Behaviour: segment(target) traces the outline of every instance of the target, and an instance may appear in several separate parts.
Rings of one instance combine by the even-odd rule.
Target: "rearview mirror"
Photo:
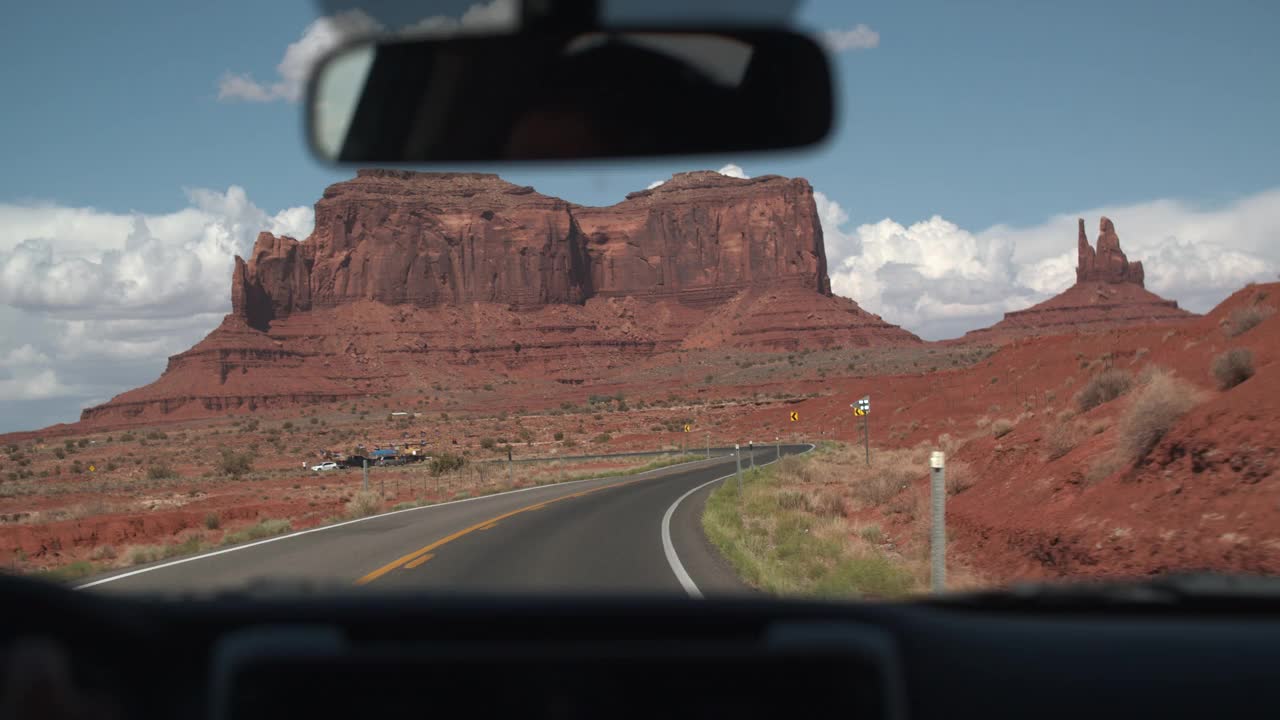
[[[830,73],[825,53],[807,36],[775,30],[685,31],[672,30],[607,30],[558,35],[521,34],[443,39],[371,39],[346,46],[327,56],[316,68],[308,92],[309,139],[315,154],[328,161],[361,163],[502,161],[638,157],[796,148],[822,141],[832,126],[833,104]]]

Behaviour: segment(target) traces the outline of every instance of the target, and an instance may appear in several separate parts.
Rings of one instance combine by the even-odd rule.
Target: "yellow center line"
[[[497,526],[497,523],[492,523],[479,528],[480,531],[485,531],[490,530]]]
[[[430,544],[401,557],[369,573],[355,581],[355,585],[365,585],[402,566],[411,568],[426,562],[430,557],[416,561],[444,545],[478,530],[488,529],[500,521],[522,513],[541,509],[547,505],[569,499],[583,496],[607,489],[621,487],[650,478],[639,478],[632,480],[602,486],[525,506],[482,521],[446,536]]]
[[[413,569],[425,563],[434,557],[434,553],[427,553],[408,563],[404,567],[407,569]]]

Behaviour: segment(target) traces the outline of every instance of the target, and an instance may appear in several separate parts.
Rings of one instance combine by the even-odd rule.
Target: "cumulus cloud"
[[[238,185],[225,190],[187,189],[187,207],[165,214],[117,213],[45,203],[0,204],[0,401],[55,400],[61,414],[46,420],[72,420],[81,405],[154,380],[168,356],[190,347],[217,324],[230,307],[228,288],[234,255],[247,255],[259,230],[301,238],[309,236],[314,220],[312,208],[294,207],[271,214],[256,206]],[[0,414],[0,431],[30,427],[30,408],[10,403]]]
[[[719,169],[717,172],[727,176],[742,179],[748,179],[749,177],[741,167],[733,163],[729,163]]]
[[[860,23],[851,28],[824,31],[821,35],[823,42],[832,52],[839,53],[848,51],[873,49],[879,46],[880,34],[868,26]]]
[[[1021,309],[1059,293],[1074,283],[1076,218],[1085,217],[1090,238],[1096,238],[1098,218],[1104,215],[1114,220],[1127,256],[1144,262],[1147,288],[1194,311],[1204,312],[1247,282],[1274,279],[1280,267],[1280,248],[1272,244],[1280,232],[1280,189],[1252,195],[1220,209],[1204,209],[1173,200],[1094,208],[1056,215],[1036,226],[1017,228],[1000,225],[973,232],[937,216],[907,226],[890,219],[849,228],[847,211],[819,191],[814,194],[826,240],[833,291],[852,298],[868,309],[929,339],[955,336],[998,320],[1004,312]]]
[[[103,213],[83,208],[0,205],[0,279],[0,303],[29,311],[84,312],[96,317],[123,315],[183,316],[225,306],[226,284],[234,254],[246,255],[260,229],[305,238],[313,222],[313,210],[298,206],[272,216],[251,203],[242,187],[233,186],[223,192],[201,189],[187,190],[190,207],[165,215]],[[35,237],[20,238],[14,233],[46,231]],[[17,219],[12,227],[4,222],[9,216]],[[66,235],[84,228],[85,236]]]
[[[262,83],[246,72],[225,72],[218,82],[218,99],[225,101],[266,102],[276,101],[297,102],[301,97],[313,66],[323,56],[348,40],[388,32],[386,27],[361,9],[357,8],[317,18],[306,27],[298,40],[288,45],[280,62],[276,67],[276,79]],[[427,17],[401,28],[397,32],[404,35],[449,34],[467,30],[509,28],[517,25],[517,8],[515,0],[492,0],[470,6],[459,18],[440,15]]]

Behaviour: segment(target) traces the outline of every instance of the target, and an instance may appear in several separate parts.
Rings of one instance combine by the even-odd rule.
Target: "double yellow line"
[[[414,569],[434,557],[434,551],[451,542],[476,531],[490,529],[498,522],[523,513],[538,510],[557,502],[587,495],[607,489],[622,487],[649,478],[639,478],[618,483],[608,484],[529,505],[482,521],[446,536],[432,543],[399,558],[369,573],[355,581],[356,586],[369,583],[398,568]]]

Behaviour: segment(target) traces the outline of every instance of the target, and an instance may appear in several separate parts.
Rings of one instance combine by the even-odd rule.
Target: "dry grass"
[[[1050,427],[1043,436],[1048,460],[1055,460],[1064,456],[1076,447],[1079,441],[1079,433],[1075,425],[1069,419],[1065,422],[1059,422]]]
[[[1198,403],[1198,391],[1188,383],[1179,379],[1167,372],[1156,372],[1141,389],[1121,421],[1119,429],[1118,449],[1124,459],[1130,462],[1138,462],[1144,459],[1181,417]]]
[[[1132,386],[1133,382],[1132,376],[1126,371],[1115,369],[1108,369],[1095,375],[1075,396],[1075,400],[1081,412],[1086,412],[1098,406],[1115,399],[1128,392]]]
[[[976,482],[976,478],[967,464],[960,462],[949,462],[945,471],[945,488],[948,495],[953,496],[958,495],[971,488]]]
[[[1235,337],[1249,331],[1275,312],[1270,306],[1254,305],[1238,308],[1231,313],[1224,329],[1228,337]]]
[[[360,491],[355,493],[345,508],[347,517],[352,518],[366,517],[378,513],[382,506],[382,499],[378,493],[371,491]]]
[[[1212,373],[1220,389],[1225,390],[1232,388],[1251,378],[1254,374],[1253,357],[1251,351],[1245,348],[1234,348],[1223,353],[1215,358],[1212,365]]]

